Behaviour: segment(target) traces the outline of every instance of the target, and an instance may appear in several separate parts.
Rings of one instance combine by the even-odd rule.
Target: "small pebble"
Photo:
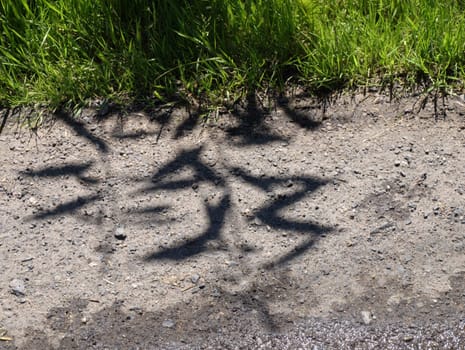
[[[211,293],[211,296],[216,297],[217,297],[217,298],[221,296],[221,291],[220,293],[219,289],[215,288]]]
[[[175,326],[175,322],[173,320],[169,319],[168,319],[164,321],[163,320],[162,326],[166,328],[173,328]]]
[[[193,284],[197,284],[198,280],[199,282],[200,276],[197,274],[195,274],[191,276],[191,281]]]
[[[17,296],[24,296],[26,292],[24,281],[20,279],[13,279],[10,283],[9,285],[11,290],[11,293]]]
[[[403,337],[403,340],[406,342],[412,341],[414,338],[414,337],[410,335],[407,335]]]
[[[127,237],[124,227],[118,227],[115,231],[114,237],[119,240],[125,240]]]
[[[371,318],[371,313],[368,311],[361,311],[362,320],[365,325],[369,325],[370,324],[372,319]]]

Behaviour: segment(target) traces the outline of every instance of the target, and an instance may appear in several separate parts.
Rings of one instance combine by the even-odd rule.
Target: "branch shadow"
[[[174,139],[178,139],[182,137],[187,131],[192,131],[198,123],[199,119],[199,115],[196,113],[192,113],[190,110],[188,113],[188,117],[177,126],[175,130]]]
[[[44,211],[33,215],[29,220],[38,219],[44,219],[64,214],[72,213],[81,208],[89,204],[102,198],[101,194],[96,194],[94,195],[90,195],[82,197],[80,196],[77,198],[64,203],[59,204],[55,208]]]
[[[324,101],[322,108],[319,103],[317,106],[307,106],[304,108],[292,108],[290,105],[291,100],[287,97],[277,98],[277,104],[288,118],[301,127],[308,130],[315,130],[321,126],[321,122],[324,117],[325,113],[325,108]],[[317,117],[315,111],[317,109],[322,109],[322,114],[323,114],[321,118]]]
[[[138,191],[140,193],[150,192],[164,189],[165,190],[172,190],[172,191],[191,187],[202,182],[209,182],[217,185],[224,186],[224,179],[217,174],[200,160],[200,155],[203,147],[202,146],[189,150],[182,151],[173,161],[167,164],[156,172],[151,179],[152,184]],[[174,174],[185,168],[191,168],[195,173],[193,176],[187,179],[179,180],[174,180],[168,179]]]
[[[190,150],[186,150],[182,152],[173,160],[157,171],[151,178],[151,185],[139,190],[139,194],[161,190],[175,191],[183,189],[188,189],[199,185],[199,183],[206,182],[222,188],[223,195],[218,204],[205,203],[205,208],[207,216],[209,222],[208,226],[200,235],[181,244],[166,248],[145,257],[146,261],[163,259],[174,260],[182,260],[201,253],[208,249],[207,243],[213,241],[221,240],[221,231],[225,222],[226,215],[230,207],[230,195],[225,185],[224,179],[201,161],[200,157],[202,146]],[[185,168],[189,168],[195,173],[187,179],[179,180],[173,180],[169,177]]]
[[[162,251],[151,254],[145,257],[146,261],[165,259],[172,260],[183,260],[203,252],[209,249],[207,245],[208,242],[220,239],[221,230],[225,222],[225,217],[229,207],[230,207],[230,197],[228,193],[222,199],[218,205],[212,205],[206,204],[207,215],[210,222],[208,228],[199,236],[181,244],[173,247],[163,249]]]
[[[147,206],[149,207],[145,207],[136,209],[129,210],[128,213],[133,214],[139,215],[150,214],[158,214],[168,209],[168,206]]]
[[[124,132],[115,132],[111,135],[115,138],[121,140],[125,140],[127,139],[132,140],[139,139],[145,137],[151,136],[158,135],[158,132],[149,132],[141,130],[137,130],[137,131],[132,132],[128,132],[122,133]]]
[[[142,109],[136,109],[131,112],[130,119],[135,120],[149,120],[152,122],[157,118],[157,124],[160,124],[158,131],[152,130],[147,130],[148,125],[143,126],[142,122],[139,126],[134,127],[130,125],[128,131],[127,125],[127,121],[129,120],[125,114],[115,116],[114,124],[112,130],[110,134],[111,138],[122,141],[127,140],[134,140],[141,139],[157,135],[157,141],[159,137],[164,124],[169,118],[169,116],[164,116],[163,112],[156,112],[161,115],[155,115],[159,118],[150,117],[146,110]]]
[[[304,241],[282,256],[263,264],[263,268],[269,270],[279,266],[282,266],[304,254],[306,252],[313,247],[317,239],[317,238],[313,236],[304,240]]]
[[[247,95],[245,102],[245,107],[241,109],[240,106],[236,106],[236,110],[231,114],[239,121],[237,126],[227,128],[226,131],[230,136],[237,136],[240,138],[238,144],[243,146],[252,145],[260,145],[280,141],[284,141],[287,139],[277,134],[266,124],[266,119],[269,114],[269,112],[259,105],[259,101],[257,101],[257,95],[253,93]]]
[[[165,259],[172,260],[182,260],[200,254],[208,249],[208,242],[221,240],[221,231],[225,223],[226,216],[231,206],[230,199],[230,194],[223,178],[202,161],[200,157],[202,150],[202,146],[189,150],[184,150],[173,160],[162,167],[152,176],[150,185],[138,191],[139,194],[163,190],[174,191],[193,188],[203,181],[220,187],[223,194],[218,204],[205,203],[205,210],[209,222],[207,228],[199,235],[180,244],[175,245],[150,254],[145,257],[146,261]],[[273,230],[283,230],[310,235],[293,250],[264,265],[269,268],[278,265],[282,265],[298,257],[311,248],[317,238],[329,232],[333,229],[310,220],[302,221],[283,217],[280,212],[295,205],[305,197],[325,185],[328,181],[316,177],[290,176],[278,178],[270,177],[258,177],[250,175],[242,169],[237,167],[230,169],[231,173],[261,191],[271,193],[275,187],[285,187],[291,189],[290,193],[275,195],[255,211],[255,217]],[[172,179],[173,174],[179,173],[181,169],[190,168],[194,173],[186,179]]]
[[[161,218],[160,215],[166,212],[170,208],[167,206],[148,206],[141,208],[125,210],[125,214],[138,218],[131,223],[134,225],[146,226],[148,224],[158,224],[158,225],[167,223],[170,220]]]
[[[104,140],[93,134],[85,127],[84,123],[81,122],[72,117],[69,113],[63,110],[59,110],[55,115],[57,119],[62,121],[68,126],[72,129],[80,136],[86,139],[93,144],[100,152],[104,153],[108,153],[109,149],[108,145]]]
[[[271,192],[274,187],[279,187],[296,188],[293,192],[289,194],[275,196],[255,212],[255,217],[265,224],[273,229],[291,231],[311,235],[291,251],[280,257],[272,261],[265,264],[264,267],[271,268],[277,265],[282,265],[294,259],[303,254],[314,245],[315,241],[321,236],[330,232],[333,228],[316,223],[313,221],[300,221],[287,219],[280,215],[280,211],[296,204],[306,196],[328,183],[330,181],[312,177],[291,176],[279,178],[269,177],[258,177],[248,174],[240,168],[233,168],[232,173],[253,186],[265,192]]]
[[[0,113],[2,121],[1,120],[0,127],[0,135],[1,135],[5,126],[7,121],[10,114],[10,110],[5,108],[3,110],[0,106]]]
[[[60,166],[53,166],[47,167],[37,170],[26,169],[25,171],[20,171],[19,173],[26,176],[31,177],[59,177],[68,175],[73,176],[85,183],[90,184],[95,184],[99,183],[99,180],[91,177],[87,177],[83,175],[86,171],[92,167],[94,162],[87,162],[83,163],[72,163]]]

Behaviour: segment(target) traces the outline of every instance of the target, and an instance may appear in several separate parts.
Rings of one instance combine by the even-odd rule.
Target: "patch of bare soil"
[[[431,105],[418,112],[415,98],[390,103],[383,94],[340,99],[324,111],[306,98],[279,101],[269,113],[250,105],[231,114],[219,115],[212,125],[196,125],[184,111],[135,112],[128,115],[111,114],[96,119],[89,111],[76,120],[62,113],[51,128],[42,128],[35,136],[8,123],[0,138],[0,267],[0,349],[24,349],[297,348],[407,348],[422,345],[465,347],[465,137],[465,101],[451,98],[446,107],[447,118],[435,120]]]

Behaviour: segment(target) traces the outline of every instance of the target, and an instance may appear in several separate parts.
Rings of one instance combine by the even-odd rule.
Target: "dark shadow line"
[[[136,139],[147,136],[153,136],[159,133],[157,132],[153,132],[139,131],[135,131],[137,132],[126,133],[122,133],[116,132],[112,133],[112,137],[122,140],[127,139],[131,140]]]
[[[92,164],[92,161],[87,163],[79,164],[77,163],[54,167],[52,166],[48,167],[38,170],[31,170],[21,171],[20,173],[28,176],[51,177],[66,175],[68,174],[73,175],[79,174],[83,172],[89,168]]]
[[[94,184],[100,181],[97,179],[82,176],[83,171],[84,172],[92,166],[93,162],[88,162],[83,164],[69,164],[61,166],[53,167],[54,166],[44,168],[39,170],[32,170],[20,171],[20,174],[32,177],[36,176],[41,177],[56,177],[68,175],[76,176],[76,177],[84,182]]]
[[[5,126],[10,113],[10,111],[11,110],[7,109],[1,114],[3,114],[2,118],[2,122],[0,126],[0,134],[2,133]]]
[[[173,112],[174,106],[170,106],[167,110],[162,112],[156,116],[151,117],[151,120],[156,120],[160,123],[160,127],[157,133],[156,131],[156,135],[155,143],[158,143],[160,139],[166,125],[169,121]]]
[[[60,215],[60,214],[73,212],[89,203],[99,199],[102,197],[99,195],[91,195],[84,197],[79,197],[76,199],[58,205],[54,208],[41,213],[36,214],[30,219],[42,219],[54,216]]]
[[[140,190],[139,193],[147,192],[151,192],[159,190],[174,190],[192,187],[192,186],[198,182],[197,180],[193,179],[185,179],[187,180],[182,180],[158,183],[151,186],[146,187]]]
[[[283,265],[292,260],[303,254],[315,244],[315,239],[316,238],[312,237],[306,240],[302,243],[300,244],[291,251],[277,259],[273,261],[267,263],[263,265],[263,268],[267,269],[271,269],[277,266]],[[325,231],[328,232],[329,230]]]
[[[313,191],[321,185],[313,182],[309,183],[305,183],[304,189],[296,192],[289,196],[289,195],[282,199],[275,200],[269,205],[260,209],[256,215],[262,222],[275,228],[297,231],[312,232],[318,234],[324,233],[327,228],[312,222],[300,222],[283,218],[277,213],[282,209],[290,206],[299,201],[309,193]]]
[[[174,160],[163,167],[156,173],[152,177],[152,182],[156,183],[162,181],[163,177],[170,176],[172,177],[175,172],[185,167],[188,167],[194,170],[197,174],[200,181],[208,181],[214,183],[215,185],[223,183],[223,179],[208,167],[202,163],[199,159],[200,154],[203,148],[204,147],[200,146],[196,148],[188,151],[182,151],[180,155]],[[187,181],[185,180],[179,180],[182,181]]]
[[[264,208],[264,210],[262,210],[256,215],[264,224],[276,229],[289,230],[300,232],[310,232],[319,235],[326,233],[330,228],[317,224],[313,222],[301,222],[289,220],[280,217],[273,211],[268,212],[268,208]]]
[[[257,145],[264,145],[273,142],[286,141],[286,138],[278,135],[268,134],[263,131],[251,130],[244,132],[242,126],[231,128],[227,130],[228,134],[232,136],[240,136],[241,140],[235,143],[240,146]],[[265,129],[267,128],[261,127]]]
[[[134,214],[146,214],[159,213],[164,211],[165,210],[169,209],[169,207],[167,206],[148,206],[146,207],[127,210],[127,213]]]
[[[257,95],[253,92],[246,95],[246,101],[245,112],[236,111],[231,114],[239,120],[239,126],[229,128],[225,131],[232,136],[240,136],[241,140],[237,143],[242,146],[253,145],[261,145],[273,142],[286,140],[282,136],[273,134],[269,127],[264,123],[266,116],[270,114],[265,112],[257,103]]]
[[[88,131],[84,124],[72,118],[67,112],[63,111],[59,111],[56,115],[58,119],[62,120],[66,124],[70,127],[79,135],[85,138],[95,145],[100,152],[107,153],[108,151],[108,147],[104,140],[94,135]]]
[[[220,236],[221,230],[224,224],[226,214],[230,206],[230,197],[227,193],[218,205],[212,205],[206,204],[207,214],[210,221],[209,227],[198,237],[188,241],[179,246],[164,249],[159,252],[151,254],[145,258],[146,261],[166,259],[171,260],[182,260],[201,253],[207,250],[206,243],[214,240],[218,240]]]
[[[159,214],[170,208],[167,206],[148,206],[143,208],[130,209],[125,211],[127,214],[140,216],[149,215],[156,215],[156,218],[148,218],[132,221],[132,225],[146,225],[149,223],[154,223],[161,224],[166,223],[172,221],[168,219],[160,219]]]
[[[258,188],[262,189],[264,191],[270,191],[272,186],[277,184],[281,184],[286,186],[286,183],[291,182],[294,187],[294,182],[298,184],[304,184],[305,188],[301,191],[295,192],[298,193],[302,192],[303,196],[307,192],[311,192],[315,190],[319,187],[328,183],[330,181],[311,177],[302,177],[292,176],[280,178],[262,177],[257,177],[250,175],[245,172],[240,168],[235,167],[231,169],[232,173],[239,176],[247,182]]]
[[[174,139],[179,139],[182,135],[183,137],[184,132],[188,130],[192,130],[196,125],[199,117],[196,113],[189,113],[189,116],[179,125],[178,126],[175,131]]]
[[[275,229],[290,230],[305,233],[312,235],[307,240],[299,245],[290,252],[273,262],[267,263],[264,267],[271,268],[275,265],[283,264],[299,256],[312,247],[314,240],[323,234],[331,231],[331,228],[316,223],[311,221],[304,222],[286,219],[279,214],[280,210],[299,202],[303,198],[321,186],[325,185],[329,181],[308,177],[291,177],[277,178],[257,177],[247,174],[241,168],[233,168],[232,173],[240,177],[245,181],[253,186],[265,191],[271,191],[273,186],[281,184],[287,187],[300,186],[293,193],[280,196],[267,205],[266,204],[258,210],[256,216],[262,223]]]
[[[240,294],[239,293],[240,300],[243,305],[258,311],[262,319],[262,321],[269,332],[276,332],[280,330],[273,318],[269,311],[269,307],[267,301],[262,298],[256,298],[255,294],[252,290],[248,290]]]
[[[321,122],[319,121],[312,120],[309,115],[303,114],[305,113],[300,113],[293,109],[289,108],[288,99],[278,99],[277,102],[278,106],[281,107],[285,114],[287,116],[294,122],[298,124],[301,127],[310,130],[314,130],[321,126]]]
[[[265,178],[261,178],[246,174],[241,168],[233,168],[233,173],[239,176],[248,183],[264,191],[270,191],[273,185],[280,184],[286,185],[290,182],[291,186],[303,185],[302,189],[294,191],[294,193],[286,195],[282,198],[275,199],[268,205],[261,208],[256,215],[262,222],[274,228],[297,231],[312,232],[318,234],[324,233],[328,229],[322,226],[312,222],[302,222],[290,220],[283,218],[278,214],[280,210],[298,202],[310,193],[314,191],[319,187],[325,185],[328,181],[314,178],[304,177],[287,177],[279,179]]]

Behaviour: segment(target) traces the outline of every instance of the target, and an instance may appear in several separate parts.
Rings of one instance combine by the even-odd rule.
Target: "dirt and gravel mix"
[[[306,98],[281,99],[268,112],[250,103],[230,113],[220,113],[207,125],[196,125],[184,109],[171,110],[95,113],[89,108],[76,120],[62,113],[52,125],[46,125],[34,134],[9,122],[0,137],[0,320],[0,349],[188,349],[195,348],[370,349],[465,349],[465,102],[463,97],[450,98],[445,107],[446,117],[435,118],[433,104],[418,111],[418,97],[389,102],[388,96],[376,95],[342,97],[325,109]]]

